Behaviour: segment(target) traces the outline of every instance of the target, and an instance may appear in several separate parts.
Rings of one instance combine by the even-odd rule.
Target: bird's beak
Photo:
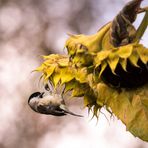
[[[40,98],[43,98],[43,96],[45,93],[46,92],[42,92],[40,96]]]

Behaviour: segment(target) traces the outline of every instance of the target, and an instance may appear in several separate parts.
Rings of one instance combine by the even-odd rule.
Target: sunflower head
[[[134,44],[129,44],[118,48],[114,48],[109,50],[104,50],[98,53],[96,57],[95,58],[96,71],[100,71],[98,73],[98,77],[100,77],[104,83],[105,83],[113,87],[120,88],[136,88],[142,86],[147,83],[148,83],[148,49],[146,48],[142,45],[137,43],[132,43]]]
[[[136,30],[132,23],[134,22],[140,8],[141,0],[132,0],[122,9],[112,22],[105,25],[96,33],[92,35],[70,35],[69,39],[66,42],[65,46],[68,52],[68,56],[62,55],[52,54],[48,56],[44,56],[44,61],[41,66],[35,70],[42,73],[43,82],[51,81],[56,89],[60,85],[64,86],[63,94],[70,91],[73,97],[83,97],[85,107],[88,107],[88,111],[92,110],[94,116],[98,118],[100,109],[104,106],[111,114],[113,113],[125,124],[127,129],[134,135],[139,137],[144,140],[148,141],[148,75],[148,49],[139,43],[140,40],[147,26],[148,13],[147,9],[144,19],[138,29]]]

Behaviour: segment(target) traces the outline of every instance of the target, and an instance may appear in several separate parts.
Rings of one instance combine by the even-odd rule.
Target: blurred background
[[[115,117],[111,119],[108,113],[104,110],[101,111],[105,113],[108,119],[101,113],[99,120],[93,119],[91,121],[91,116],[88,116],[87,109],[83,109],[83,103],[82,99],[72,100],[74,99],[69,100],[69,108],[76,113],[84,115],[84,118],[79,118],[72,116],[61,117],[59,118],[51,116],[41,115],[34,112],[27,106],[27,100],[31,93],[43,89],[41,85],[39,85],[39,74],[30,72],[41,64],[42,60],[41,55],[47,55],[51,53],[55,53],[66,54],[66,50],[63,50],[64,44],[68,36],[66,33],[81,34],[93,34],[103,25],[109,21],[115,16],[128,0],[55,0],[0,0],[0,92],[1,96],[0,101],[0,148],[70,148],[119,148],[144,148],[148,147],[148,144],[135,137],[128,132],[126,130],[125,126],[118,120]],[[148,48],[148,43],[147,39],[148,35],[148,31],[147,29],[141,42],[145,44]],[[144,14],[140,14],[135,24],[137,26],[138,26]],[[144,0],[141,6],[148,6],[148,1]]]

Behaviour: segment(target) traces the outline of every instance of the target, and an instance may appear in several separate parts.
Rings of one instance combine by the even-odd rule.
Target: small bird
[[[42,114],[58,116],[63,116],[68,114],[80,117],[81,117],[83,116],[74,113],[68,110],[62,97],[60,96],[62,95],[56,94],[47,94],[44,92],[36,92],[32,94],[31,95],[28,100],[28,103],[32,110],[34,110],[34,111]]]

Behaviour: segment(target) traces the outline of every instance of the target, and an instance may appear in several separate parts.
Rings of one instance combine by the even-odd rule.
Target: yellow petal
[[[75,78],[75,75],[72,68],[70,67],[66,68],[64,68],[60,69],[61,77],[61,83],[63,84],[68,82]]]
[[[127,66],[127,59],[120,59],[119,62],[123,69],[123,70],[127,72],[127,68],[126,70]]]
[[[44,72],[46,73],[46,79],[48,79],[53,73],[56,67],[55,66],[52,66],[47,68],[46,69]]]
[[[56,73],[52,75],[52,81],[54,85],[55,88],[58,84],[59,83],[60,83],[61,76],[60,73]]]
[[[110,54],[107,60],[108,63],[111,69],[112,73],[116,75],[115,72],[115,70],[119,61],[119,57],[115,54]]]
[[[96,59],[96,63],[100,62],[101,61],[102,61],[108,57],[111,52],[110,50],[105,50],[107,51],[101,51],[97,53]]]
[[[148,61],[148,49],[143,47],[139,47],[137,50],[138,54],[139,54],[140,58],[145,65]]]
[[[127,58],[132,54],[133,46],[132,44],[128,44],[130,45],[122,46],[118,49],[117,55],[118,53],[119,57],[123,58]]]
[[[45,66],[42,64],[41,66],[36,68],[35,71],[42,72],[44,70]]]
[[[99,78],[100,78],[103,72],[107,66],[107,63],[105,62],[104,61],[101,65],[101,70],[99,74]]]
[[[87,74],[87,68],[85,67],[83,68],[81,68],[77,69],[76,74],[75,72],[76,76],[75,74],[75,79],[81,83],[86,83],[87,81],[87,76],[88,72]]]
[[[138,55],[136,50],[133,50],[133,51],[129,58],[130,62],[136,67],[138,67],[140,66],[136,63],[138,63],[139,55]]]
[[[58,62],[59,66],[62,67],[67,67],[68,66],[69,58],[61,58]]]

